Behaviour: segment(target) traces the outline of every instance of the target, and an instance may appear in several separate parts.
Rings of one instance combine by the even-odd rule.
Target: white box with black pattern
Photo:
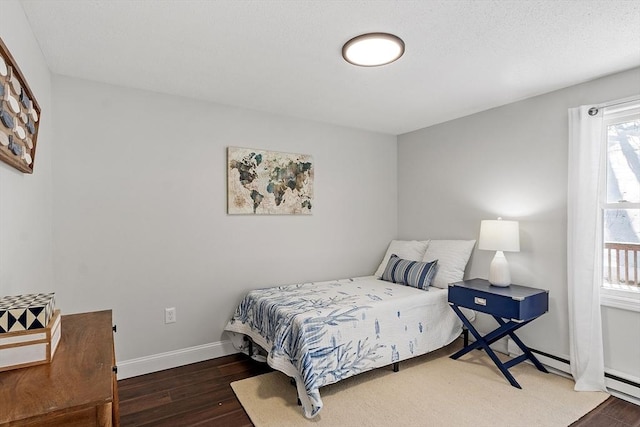
[[[55,307],[55,302],[54,293],[41,293],[37,294],[30,294],[0,297],[0,334],[14,332],[45,328],[50,321],[54,313]]]

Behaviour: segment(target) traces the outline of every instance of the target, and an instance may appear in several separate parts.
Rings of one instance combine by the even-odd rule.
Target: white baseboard
[[[233,346],[231,341],[225,340],[168,352],[117,362],[118,370],[118,379],[124,379],[137,376],[199,362],[236,353],[238,352]]]
[[[640,406],[640,388],[606,376],[605,380],[605,384],[612,395]],[[605,368],[606,373],[635,383],[636,384],[640,384],[640,378],[608,368]]]
[[[640,388],[609,377],[605,377],[605,384],[610,394],[640,406]],[[537,353],[534,355],[545,367],[550,368],[550,372],[572,379],[571,371],[569,363],[562,361]],[[640,378],[608,368],[605,367],[605,373],[636,383],[640,385]],[[512,357],[518,356],[523,353],[512,340],[508,338],[508,354]],[[560,358],[567,359],[570,357],[566,356]],[[531,363],[527,359],[526,363]]]

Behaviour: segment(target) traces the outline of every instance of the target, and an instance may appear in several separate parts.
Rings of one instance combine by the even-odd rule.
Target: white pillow
[[[400,258],[413,261],[422,261],[424,255],[427,248],[428,241],[418,241],[414,240],[410,241],[400,240],[392,240],[381,263],[376,271],[374,275],[381,278],[388,263],[389,259],[392,254],[396,254]]]
[[[438,259],[438,270],[432,282],[432,286],[444,289],[448,288],[448,284],[463,280],[464,272],[474,246],[476,241],[474,240],[430,240],[425,253],[422,259],[423,262],[429,262]]]

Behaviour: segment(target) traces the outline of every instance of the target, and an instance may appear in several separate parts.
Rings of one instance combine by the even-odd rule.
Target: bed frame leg
[[[245,335],[244,338],[248,343],[248,356],[251,357],[253,356],[253,342],[251,338]]]
[[[399,362],[394,362],[393,365],[393,372],[398,372],[399,370]]]
[[[467,328],[465,327],[463,327],[463,335],[464,347],[467,347],[469,342],[469,332]]]

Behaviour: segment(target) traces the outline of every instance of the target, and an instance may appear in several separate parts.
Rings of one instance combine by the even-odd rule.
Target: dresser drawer
[[[449,303],[499,317],[520,322],[533,319],[548,311],[548,292],[544,290],[515,285],[503,288],[492,286],[482,279],[474,279],[455,283],[449,285],[448,296]]]

